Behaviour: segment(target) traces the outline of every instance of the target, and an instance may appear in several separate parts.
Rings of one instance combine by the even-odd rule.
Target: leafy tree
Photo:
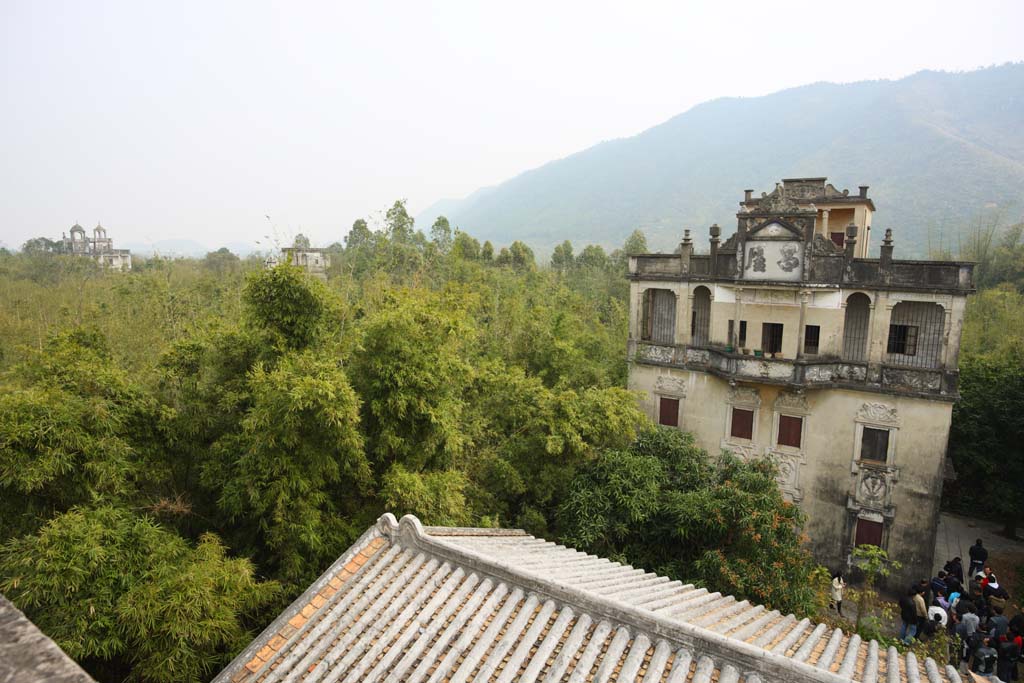
[[[357,249],[372,242],[373,234],[370,230],[365,219],[357,219],[353,224],[349,232],[345,238],[345,249]]]
[[[238,271],[241,266],[241,259],[225,247],[223,247],[215,251],[207,253],[204,259],[204,266],[217,275],[222,276]]]
[[[431,240],[442,254],[446,254],[450,251],[452,244],[452,230],[447,218],[443,216],[439,216],[435,221],[431,229]]]
[[[570,241],[566,240],[554,248],[551,259],[551,267],[558,272],[564,272],[570,269],[574,264],[573,249]]]
[[[485,241],[481,249],[481,259],[486,262],[491,262],[494,258],[494,249],[492,244],[489,240]]]
[[[999,481],[1021,481],[1024,476],[1024,456],[1019,448],[1024,439],[1024,426],[1020,424],[1019,416],[1024,405],[1024,347],[1018,346],[999,355],[966,357],[960,365],[960,401],[954,405],[950,441],[954,466],[964,475],[947,494],[963,509],[987,513],[1001,520],[1006,534],[1012,537],[1024,518],[1024,492],[1017,486],[1002,487],[995,496],[989,487],[978,486],[978,482]]]
[[[470,518],[464,495],[468,482],[466,475],[462,471],[453,469],[423,473],[411,472],[400,464],[395,464],[383,478],[381,496],[387,509],[400,515],[409,513],[417,515],[425,525],[462,526],[469,523]]]
[[[385,222],[384,227],[385,235],[389,240],[399,243],[406,243],[411,241],[414,233],[414,219],[409,215],[405,205],[405,200],[396,200],[392,207],[387,210],[385,214]]]
[[[638,229],[633,231],[623,244],[623,252],[628,256],[648,253],[649,249],[645,234]]]
[[[452,255],[458,258],[466,260],[476,260],[480,258],[480,246],[478,241],[468,234],[459,230],[456,230],[451,251]]]
[[[435,301],[419,299],[407,293],[401,293],[365,321],[362,326],[360,350],[353,361],[353,379],[364,402],[363,419],[369,450],[380,472],[397,462],[416,472],[428,466],[447,467],[466,445],[460,422],[464,407],[462,392],[468,381],[470,369],[459,355],[466,328],[461,316],[447,311]]]
[[[622,559],[675,578],[699,581],[713,589],[751,599],[771,607],[809,615],[819,611],[827,574],[822,573],[801,544],[802,515],[796,507],[781,498],[772,464],[766,461],[743,462],[725,453],[716,463],[694,444],[691,436],[671,429],[659,428],[645,433],[627,450],[609,450],[580,469],[558,514],[564,541],[570,544],[603,555]]]
[[[310,248],[310,241],[308,237],[301,233],[298,233],[295,237],[293,241],[293,247],[297,249],[306,249]]]
[[[283,579],[297,581],[337,555],[345,542],[353,539],[338,514],[340,504],[352,508],[369,486],[371,475],[358,428],[359,402],[342,369],[332,360],[309,352],[288,354],[272,369],[257,363],[248,381],[251,403],[236,431],[227,434],[214,443],[212,458],[205,463],[202,478],[205,487],[218,491],[218,506],[231,522],[239,547],[249,547]],[[337,486],[343,485],[349,500],[338,500]]]
[[[609,259],[602,247],[593,244],[585,247],[576,259],[576,265],[582,268],[605,269],[609,267]]]
[[[156,438],[152,425],[158,415],[154,402],[143,395],[122,370],[112,366],[105,340],[95,330],[78,328],[50,337],[42,351],[34,355],[16,371],[0,398],[0,487],[0,541],[19,531],[33,530],[46,517],[76,505],[125,499],[131,495],[132,482],[145,458],[139,451],[152,446]]]
[[[96,508],[75,508],[51,520],[38,534],[10,541],[0,551],[0,588],[72,657],[86,662],[95,672],[113,674],[131,661],[135,678],[156,681],[202,681],[218,669],[251,637],[242,620],[273,597],[278,587],[273,583],[256,581],[251,564],[246,560],[228,559],[215,535],[205,535],[194,549],[174,533],[162,529],[147,518],[116,507],[104,506]]]
[[[309,346],[321,331],[325,307],[323,287],[319,282],[306,276],[302,269],[285,263],[274,268],[250,273],[243,294],[243,298],[251,317],[255,323],[272,335],[274,343],[285,347],[299,349]]]
[[[44,237],[38,237],[27,240],[22,246],[22,251],[29,254],[54,254],[63,253],[63,243],[59,241],[55,241]]]
[[[890,560],[885,550],[875,545],[859,545],[853,549],[852,556],[854,563],[864,576],[864,582],[856,591],[857,612],[855,630],[863,636],[877,638],[883,630],[883,623],[873,612],[873,607],[880,602],[876,589],[879,580],[886,577],[903,566],[898,561]],[[862,624],[865,630],[862,634]]]
[[[524,243],[517,240],[512,243],[509,248],[509,253],[510,263],[516,270],[532,270],[535,266],[535,261],[533,251]]]

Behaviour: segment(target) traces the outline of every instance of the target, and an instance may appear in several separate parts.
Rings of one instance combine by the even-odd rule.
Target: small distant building
[[[62,235],[62,251],[67,254],[90,257],[102,266],[108,268],[125,271],[131,270],[132,265],[130,249],[114,249],[112,239],[107,236],[106,230],[99,222],[93,230],[93,236],[89,238],[84,228],[76,223],[70,230],[70,236]]]
[[[330,258],[328,252],[323,248],[301,247],[284,247],[282,251],[281,260],[305,269],[309,273],[326,278],[326,272],[330,264]]]
[[[272,254],[266,261],[266,267],[272,268],[281,263],[289,263],[305,270],[316,277],[326,280],[326,272],[330,265],[330,256],[327,249],[311,247],[308,238],[300,234],[295,237],[293,245],[289,247],[282,247],[280,258]]]

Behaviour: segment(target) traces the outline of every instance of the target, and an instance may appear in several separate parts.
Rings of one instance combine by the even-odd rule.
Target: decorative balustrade
[[[958,373],[932,368],[911,368],[834,359],[796,359],[760,357],[730,352],[714,347],[701,347],[654,344],[630,341],[634,348],[631,356],[636,362],[708,372],[727,379],[784,385],[796,388],[847,388],[872,391],[886,391],[935,397],[948,397],[951,401],[958,397]]]

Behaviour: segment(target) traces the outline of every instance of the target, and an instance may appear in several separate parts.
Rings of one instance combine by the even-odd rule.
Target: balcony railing
[[[940,369],[903,367],[847,361],[835,358],[821,359],[793,359],[760,357],[734,353],[712,346],[699,347],[655,344],[631,341],[635,348],[632,357],[636,362],[707,372],[727,379],[789,386],[797,388],[849,388],[859,390],[889,392],[952,400],[958,399],[958,372]]]

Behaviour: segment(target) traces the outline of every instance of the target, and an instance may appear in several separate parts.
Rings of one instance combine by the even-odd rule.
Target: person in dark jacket
[[[1008,683],[1018,680],[1017,664],[1021,654],[1021,649],[1024,644],[1020,634],[1011,630],[1006,634],[999,637],[996,647],[998,655],[997,668],[997,678]]]
[[[978,538],[976,542],[969,550],[970,562],[968,576],[972,577],[978,572],[982,570],[988,558],[988,553],[987,549],[983,547],[982,539]]]
[[[905,595],[900,598],[899,605],[901,621],[901,627],[899,633],[899,639],[905,644],[909,645],[917,633],[918,616],[914,598],[917,594],[917,586],[912,586]]]
[[[959,557],[955,557],[945,565],[944,569],[947,573],[947,588],[949,585],[949,581],[950,575],[955,578],[962,587],[964,580],[964,576],[962,564],[962,559]]]

